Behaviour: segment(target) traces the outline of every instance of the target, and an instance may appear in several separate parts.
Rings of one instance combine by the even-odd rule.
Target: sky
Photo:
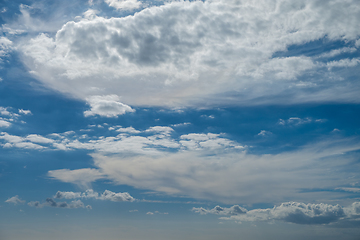
[[[202,1],[120,0],[0,0],[0,240],[143,240],[198,240],[333,239],[358,240],[360,232],[360,0],[206,0]]]

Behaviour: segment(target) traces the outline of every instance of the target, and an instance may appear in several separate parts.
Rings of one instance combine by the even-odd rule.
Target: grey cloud
[[[55,199],[63,199],[61,198],[70,199],[79,198],[81,197],[81,193],[79,192],[64,192],[58,191],[54,196]]]
[[[130,201],[131,202],[135,200],[130,194],[126,192],[122,193],[115,193],[108,190],[105,190],[103,194],[100,195],[98,199],[104,200],[108,200],[116,202]]]
[[[71,201],[70,203],[64,202],[57,202],[53,199],[51,198],[47,198],[44,203],[40,203],[39,201],[33,201],[28,203],[29,206],[39,208],[45,207],[64,208],[74,209],[75,208],[84,208],[84,206],[83,202],[79,200]]]

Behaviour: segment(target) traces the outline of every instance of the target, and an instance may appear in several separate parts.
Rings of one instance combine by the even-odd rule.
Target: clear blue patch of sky
[[[274,58],[290,57],[299,56],[315,57],[324,53],[330,52],[332,50],[341,48],[346,47],[354,47],[355,41],[333,41],[325,37],[320,39],[302,44],[297,44],[291,45],[287,47],[286,51],[280,51],[276,52],[271,56]],[[360,57],[360,51],[358,50],[351,53],[344,53],[337,55],[333,58],[330,59],[334,60],[339,58],[348,57]]]

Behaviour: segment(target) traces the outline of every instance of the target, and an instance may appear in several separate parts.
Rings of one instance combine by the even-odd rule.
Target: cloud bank
[[[241,221],[266,221],[268,222],[276,220],[281,221],[298,224],[327,224],[345,221],[356,221],[360,220],[360,202],[355,202],[345,208],[338,205],[331,205],[322,203],[318,204],[308,204],[296,202],[287,202],[272,208],[247,210],[236,205],[229,208],[225,208],[217,206],[212,209],[197,208],[193,207],[192,211],[204,215],[208,214],[227,215],[226,217],[222,217],[219,219]]]

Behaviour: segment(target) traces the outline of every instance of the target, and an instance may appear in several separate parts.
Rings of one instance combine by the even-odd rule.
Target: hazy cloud
[[[16,196],[14,196],[10,198],[5,201],[7,203],[11,203],[15,205],[20,204],[26,203],[25,202],[25,201],[20,199],[17,194]]]

